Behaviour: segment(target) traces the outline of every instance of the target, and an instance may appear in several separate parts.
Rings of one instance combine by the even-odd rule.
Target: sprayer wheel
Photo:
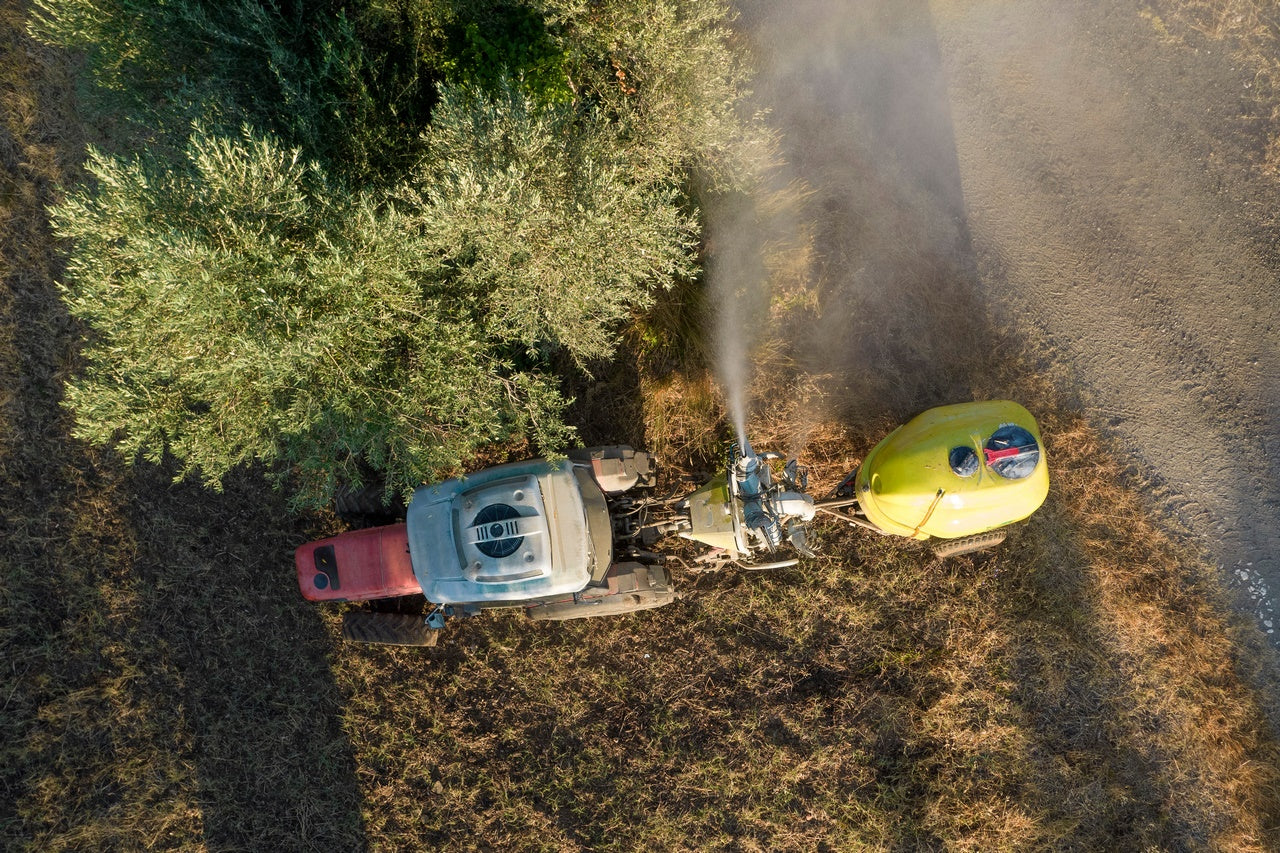
[[[1008,532],[1004,530],[996,530],[970,536],[947,541],[938,545],[934,545],[932,549],[936,557],[943,558],[985,550],[996,546],[1004,541]]]
[[[440,631],[436,629],[427,628],[423,616],[405,613],[376,612],[365,610],[352,610],[344,614],[342,632],[344,638],[352,642],[408,646],[436,646]]]

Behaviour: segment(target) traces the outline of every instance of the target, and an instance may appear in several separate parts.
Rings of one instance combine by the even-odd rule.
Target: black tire
[[[375,612],[364,610],[352,610],[344,614],[342,636],[351,642],[408,646],[429,647],[436,646],[440,630],[427,627],[422,616],[411,614]]]
[[[1008,534],[1006,530],[996,530],[970,536],[947,541],[933,546],[932,549],[936,557],[943,558],[980,551],[992,548],[1003,542]]]
[[[402,519],[405,513],[405,504],[397,497],[389,504],[383,504],[384,490],[381,484],[373,484],[356,489],[346,486],[340,486],[336,491],[334,497],[334,506],[337,516],[354,527],[378,526],[395,522]]]

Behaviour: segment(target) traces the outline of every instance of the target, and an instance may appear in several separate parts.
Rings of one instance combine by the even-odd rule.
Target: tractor
[[[945,406],[924,412],[884,438],[826,499],[816,500],[809,494],[806,469],[776,453],[756,453],[744,436],[730,447],[722,471],[688,495],[657,496],[655,462],[648,453],[620,445],[576,450],[560,460],[536,459],[497,466],[415,490],[402,522],[351,531],[297,548],[295,558],[301,594],[310,601],[369,602],[344,614],[343,635],[351,641],[407,645],[434,645],[447,620],[497,608],[520,608],[534,620],[562,620],[629,613],[659,607],[676,599],[667,567],[684,561],[652,550],[673,535],[700,544],[704,551],[688,568],[777,569],[812,555],[807,532],[819,513],[886,535],[932,541],[939,558],[991,547],[1003,540],[1009,525],[1029,517],[1046,498],[1049,481],[1043,447],[1034,418],[1016,402],[992,401]]]

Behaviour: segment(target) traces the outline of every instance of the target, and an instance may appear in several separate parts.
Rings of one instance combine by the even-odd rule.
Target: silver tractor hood
[[[417,489],[407,512],[408,543],[415,574],[428,600],[439,604],[520,601],[575,592],[587,585],[594,560],[583,497],[570,460],[554,463],[536,460],[491,468],[468,477]]]

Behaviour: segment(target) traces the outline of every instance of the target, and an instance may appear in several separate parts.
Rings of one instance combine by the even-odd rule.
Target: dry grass
[[[1144,13],[1157,29],[1169,38],[1185,40],[1194,38],[1226,43],[1238,59],[1254,76],[1247,84],[1253,115],[1242,116],[1259,127],[1265,139],[1258,165],[1272,179],[1280,178],[1280,10],[1271,0],[1146,0]]]
[[[21,36],[19,11],[5,7],[0,72],[4,102],[3,285],[0,294],[0,499],[5,507],[0,555],[0,848],[19,850],[975,850],[1272,850],[1280,833],[1280,746],[1267,724],[1272,667],[1259,635],[1232,615],[1210,566],[1153,521],[1139,482],[1045,381],[1020,368],[1032,358],[1002,330],[976,324],[930,349],[943,320],[922,309],[909,313],[916,350],[886,354],[893,381],[879,380],[880,405],[837,364],[817,372],[778,340],[763,345],[752,434],[761,446],[803,450],[819,486],[832,483],[908,410],[954,389],[1020,398],[1041,418],[1055,482],[1047,505],[999,552],[937,563],[918,545],[833,525],[818,531],[823,557],[775,574],[677,576],[686,597],[663,610],[615,619],[551,625],[499,613],[454,626],[441,654],[340,645],[337,607],[311,608],[295,594],[290,549],[334,525],[332,518],[294,518],[252,472],[232,479],[222,495],[170,483],[167,470],[123,467],[70,439],[58,398],[78,341],[52,287],[59,270],[42,212],[80,154],[65,65]],[[727,436],[713,383],[704,369],[641,346],[579,395],[585,439],[645,442],[683,471],[706,466]],[[795,284],[810,257],[791,246],[774,273],[790,283],[774,319],[783,331],[796,310],[812,318],[813,298]],[[856,323],[872,323],[928,300],[907,290],[897,303],[860,299]],[[911,372],[941,352],[950,374]],[[946,285],[950,305],[967,297],[960,282]],[[689,303],[662,322],[679,327]]]
[[[344,649],[335,669],[349,699],[343,711],[365,793],[366,833],[376,848],[736,850],[902,849],[1015,850],[1267,849],[1280,821],[1276,771],[1280,758],[1251,678],[1255,638],[1228,614],[1200,563],[1152,524],[1121,472],[1087,426],[1072,416],[1049,414],[1056,486],[1045,510],[1003,552],[939,563],[915,545],[834,526],[822,529],[823,558],[774,575],[681,577],[685,599],[648,615],[550,627],[500,615],[457,626],[448,649],[425,674],[419,653],[377,649]]]

